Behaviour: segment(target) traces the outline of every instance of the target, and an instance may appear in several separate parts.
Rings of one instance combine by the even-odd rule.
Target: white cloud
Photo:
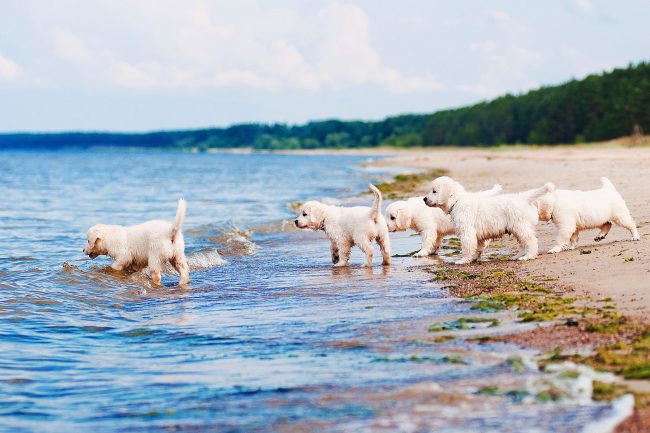
[[[111,27],[120,28],[126,36],[135,35],[132,45],[122,44],[74,25],[54,31],[55,51],[59,57],[77,66],[81,71],[117,86],[137,88],[161,88],[242,87],[270,91],[286,89],[313,90],[359,85],[377,85],[395,94],[432,91],[441,87],[431,76],[410,76],[384,63],[372,43],[369,18],[359,6],[334,0],[322,3],[320,9],[313,11],[309,8],[301,13],[293,10],[269,9],[267,3],[249,0],[244,2],[167,1],[162,8],[159,1],[119,2],[130,14],[105,15],[105,20],[118,20]]]
[[[10,59],[4,56],[0,52],[0,81],[8,81],[13,80],[17,78],[21,75],[22,71],[20,66]]]
[[[573,0],[574,5],[575,5],[582,11],[586,13],[591,13],[593,9],[593,4],[591,0]]]

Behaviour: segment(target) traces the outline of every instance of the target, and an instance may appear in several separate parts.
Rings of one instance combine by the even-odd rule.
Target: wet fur
[[[298,217],[295,221],[295,225],[300,229],[324,230],[331,243],[330,248],[332,261],[335,267],[348,266],[351,249],[355,245],[363,251],[366,257],[365,266],[372,266],[373,256],[372,242],[376,241],[380,248],[382,256],[382,265],[390,265],[390,241],[386,222],[381,212],[382,197],[380,192],[374,185],[368,185],[375,195],[372,207],[361,206],[351,207],[344,207],[329,205],[316,201],[309,201],[300,208]]]
[[[168,262],[180,273],[179,285],[189,284],[189,268],[184,252],[184,238],[182,232],[182,225],[185,217],[186,209],[185,200],[179,200],[175,221],[171,222],[159,220],[149,221],[138,225],[128,226],[98,224],[90,228],[87,234],[87,243],[83,253],[93,258],[102,255],[107,255],[114,260],[110,268],[118,271],[127,270],[136,272],[148,267],[150,271],[153,283],[159,285],[161,281],[161,273],[163,265]]]

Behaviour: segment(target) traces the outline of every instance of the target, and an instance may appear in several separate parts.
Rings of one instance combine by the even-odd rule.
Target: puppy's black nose
[[[298,220],[296,220],[298,219],[294,220],[294,223],[297,227],[298,223]]]
[[[424,203],[427,203],[427,197],[424,197],[423,199]]]

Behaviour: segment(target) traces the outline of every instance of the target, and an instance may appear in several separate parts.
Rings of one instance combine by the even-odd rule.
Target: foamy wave
[[[222,257],[217,250],[213,249],[206,250],[193,253],[187,255],[187,260],[191,271],[196,270],[203,270],[208,269],[226,264],[227,260]]]
[[[251,239],[253,230],[242,229],[230,222],[222,226],[208,225],[185,231],[189,234],[198,238],[203,238],[220,247],[220,254],[223,256],[245,256],[254,254],[259,247]]]

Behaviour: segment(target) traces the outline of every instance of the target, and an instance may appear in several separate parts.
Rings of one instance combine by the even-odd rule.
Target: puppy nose
[[[428,199],[429,198],[425,197],[423,199],[424,203],[427,203]]]
[[[298,225],[298,219],[296,219],[295,221],[294,219],[294,224],[297,225]]]

